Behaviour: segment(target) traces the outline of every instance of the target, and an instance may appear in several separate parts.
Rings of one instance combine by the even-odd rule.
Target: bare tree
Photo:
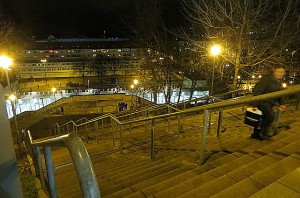
[[[230,76],[232,72],[232,68],[225,64],[224,59],[218,57],[214,58],[207,56],[205,52],[196,50],[193,49],[197,49],[193,47],[191,48],[186,48],[184,46],[180,54],[177,58],[181,64],[180,71],[184,73],[184,76],[190,80],[190,99],[192,99],[193,92],[197,89],[201,88],[202,91],[206,91],[209,90],[210,92],[215,94],[224,92],[227,88],[228,82],[230,80]]]
[[[148,83],[153,91],[154,95],[154,101],[157,101],[157,94],[158,90],[163,88],[164,93],[166,102],[169,103],[171,98],[171,92],[172,78],[175,78],[172,74],[175,62],[173,58],[174,54],[174,43],[172,39],[172,35],[168,32],[166,28],[162,17],[160,8],[159,1],[155,0],[149,1],[142,1],[137,4],[137,19],[134,25],[133,29],[140,47],[144,49],[145,60],[141,66],[145,69],[149,71],[152,77],[152,83]]]
[[[12,36],[14,28],[12,23],[7,18],[3,17],[0,16],[0,46],[5,46],[5,44],[9,41],[10,37],[11,36]]]
[[[101,80],[101,84],[103,83],[103,79],[105,75],[108,71],[108,64],[109,57],[107,57],[103,55],[100,55],[90,61],[89,63],[89,67],[93,75],[96,75],[98,80]]]
[[[286,52],[293,49],[295,43],[299,43],[299,0],[218,0],[183,0],[184,4],[184,12],[186,17],[196,26],[200,29],[199,35],[203,35],[207,39],[216,43],[223,43],[223,50],[222,56],[227,62],[234,66],[233,89],[237,88],[239,70],[249,66],[281,64],[285,64],[285,60]]]

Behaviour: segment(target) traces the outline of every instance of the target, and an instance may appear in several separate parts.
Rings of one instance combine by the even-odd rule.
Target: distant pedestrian
[[[265,140],[270,138],[270,136],[275,135],[274,131],[270,131],[272,130],[272,124],[275,118],[275,113],[273,109],[275,105],[279,104],[279,109],[283,110],[283,112],[286,108],[284,104],[284,99],[285,98],[281,97],[280,98],[268,99],[261,101],[252,103],[253,109],[257,108],[262,111],[263,116],[262,119],[262,125],[261,129],[254,128],[254,132],[251,136],[251,138],[262,140]],[[278,66],[274,68],[273,73],[262,77],[256,85],[253,91],[253,95],[255,96],[274,92],[279,91],[283,89],[281,81],[285,73],[284,67]]]
[[[121,103],[118,103],[118,110],[121,111],[122,111],[122,107]]]
[[[64,115],[64,109],[62,105],[60,109],[61,111],[61,115]]]

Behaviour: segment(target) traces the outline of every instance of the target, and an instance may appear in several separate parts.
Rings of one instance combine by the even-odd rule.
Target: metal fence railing
[[[56,198],[57,194],[55,181],[54,170],[52,159],[51,149],[54,147],[67,147],[72,158],[75,167],[81,190],[83,198],[97,198],[101,197],[99,187],[95,173],[90,158],[86,149],[80,138],[74,134],[69,134],[37,142],[33,142],[31,135],[28,130],[24,135],[24,140],[27,150],[31,157],[33,161],[34,169],[35,167],[36,176],[40,179],[42,187],[49,190],[50,198]],[[46,178],[44,177],[44,171],[46,171]],[[43,161],[45,161],[45,167],[43,167]],[[43,155],[41,152],[42,149]]]

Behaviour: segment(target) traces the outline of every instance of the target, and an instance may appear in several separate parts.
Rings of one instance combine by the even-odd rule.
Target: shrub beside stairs
[[[289,125],[290,129],[280,128],[280,133],[268,141],[261,141],[250,139],[252,128],[243,124],[243,116],[237,116],[230,120],[225,120],[223,124],[224,133],[217,139],[212,129],[207,138],[206,151],[206,159],[204,165],[199,165],[199,152],[202,128],[197,127],[179,134],[158,139],[155,143],[155,158],[150,160],[150,143],[141,144],[127,148],[124,153],[116,152],[94,154],[89,150],[92,146],[87,145],[98,180],[102,197],[159,197],[163,198],[170,197],[243,197],[300,197],[300,120],[300,111],[295,111],[293,107],[289,107],[287,111],[282,115],[281,124]],[[59,165],[63,160],[57,155],[63,151],[58,150],[53,152],[54,163],[58,166],[55,169],[56,184],[59,197],[82,197],[74,165]],[[189,116],[186,122],[195,122],[198,117]],[[101,143],[93,146],[101,147]]]

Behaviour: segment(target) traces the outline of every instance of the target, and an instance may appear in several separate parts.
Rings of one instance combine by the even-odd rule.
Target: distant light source
[[[254,77],[256,76],[252,75],[252,79],[256,78]]]
[[[253,87],[251,85],[250,84],[249,89],[251,92]]]
[[[138,84],[138,80],[136,79],[133,81],[135,86],[136,85]]]
[[[1,66],[5,69],[9,69],[9,66],[12,65],[12,60],[8,57],[4,55],[3,55],[1,56],[0,57],[0,66]]]
[[[50,90],[52,90],[52,92],[56,92],[56,88],[54,87]]]
[[[129,86],[131,87],[132,90],[134,87],[134,85]]]
[[[287,87],[287,84],[286,83],[282,83],[282,87],[285,88]]]
[[[211,55],[215,56],[219,54],[221,51],[221,47],[218,45],[214,45],[211,49],[210,53],[211,51]]]
[[[9,100],[14,101],[16,100],[16,96],[13,94],[12,93],[9,97]]]

